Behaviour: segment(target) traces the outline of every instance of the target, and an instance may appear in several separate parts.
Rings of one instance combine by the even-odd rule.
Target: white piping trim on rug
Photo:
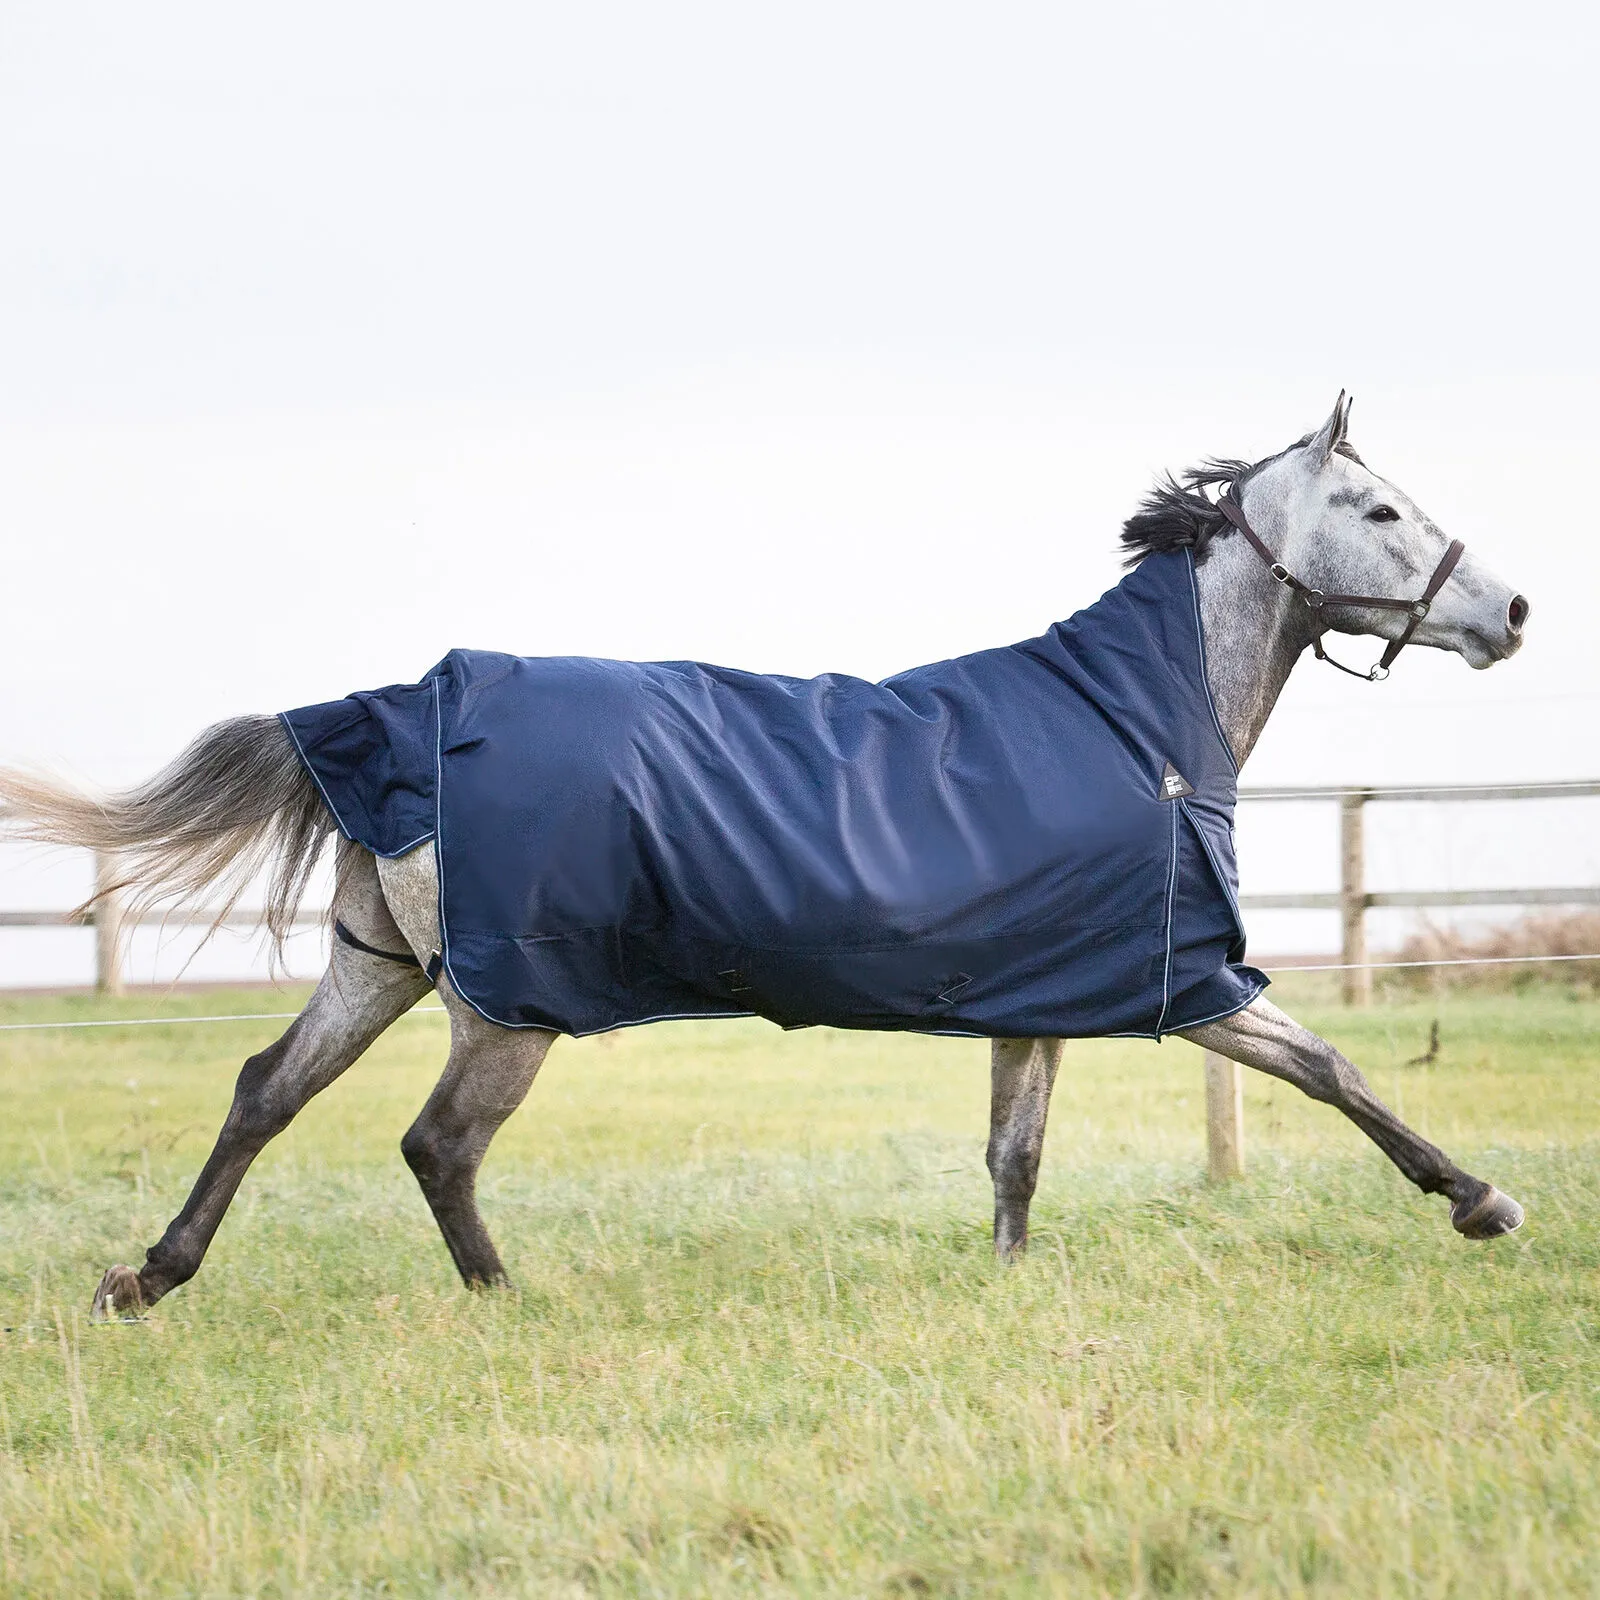
[[[344,821],[312,764],[307,757],[295,731],[285,714],[278,713],[280,722],[289,736],[299,758],[333,817],[341,834],[352,842],[360,844]],[[391,852],[376,851],[362,843],[360,848],[367,849],[370,854],[385,859],[397,859],[434,836],[429,832],[424,832],[415,839]]]
[[[297,734],[285,714],[279,712],[278,719],[290,738],[302,766],[311,778],[339,828],[346,838],[353,837],[318,775],[306,755]]]
[[[1163,975],[1163,1001],[1153,1037],[1160,1039],[1170,1001],[1170,987],[1173,956],[1173,928],[1175,909],[1178,856],[1178,804],[1169,806],[1171,814],[1171,841],[1166,910],[1166,954]]]

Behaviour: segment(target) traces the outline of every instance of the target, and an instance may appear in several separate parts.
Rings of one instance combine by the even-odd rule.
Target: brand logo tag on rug
[[[1161,798],[1168,801],[1177,800],[1195,793],[1194,789],[1169,761],[1165,765],[1161,781]]]

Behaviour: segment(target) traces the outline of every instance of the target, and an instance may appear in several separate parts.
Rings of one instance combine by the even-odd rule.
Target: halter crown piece
[[[1461,540],[1452,540],[1428,581],[1420,598],[1414,601],[1390,598],[1325,593],[1302,582],[1275,558],[1267,546],[1251,528],[1236,497],[1236,485],[1230,485],[1217,501],[1218,508],[1268,566],[1274,578],[1297,594],[1314,612],[1328,606],[1351,606],[1408,612],[1409,619],[1401,635],[1387,644],[1379,662],[1364,673],[1343,665],[1324,651],[1321,632],[1314,637],[1312,647],[1316,658],[1347,674],[1373,683],[1387,679],[1393,662],[1410,641],[1419,623],[1428,616],[1432,603],[1454,569],[1465,549]]]

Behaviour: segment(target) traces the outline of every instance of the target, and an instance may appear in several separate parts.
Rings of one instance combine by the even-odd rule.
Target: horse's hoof
[[[92,1321],[120,1320],[126,1317],[137,1317],[145,1307],[137,1271],[127,1265],[114,1265],[105,1272],[93,1298],[90,1315]]]
[[[1459,1202],[1452,1207],[1451,1220],[1455,1229],[1466,1238],[1477,1240],[1488,1239],[1512,1232],[1521,1227],[1524,1220],[1524,1209],[1515,1200],[1490,1185],[1482,1196],[1474,1200]]]

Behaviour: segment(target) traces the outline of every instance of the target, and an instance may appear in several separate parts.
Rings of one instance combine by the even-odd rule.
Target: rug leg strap
[[[367,943],[354,934],[341,920],[335,919],[332,931],[340,941],[350,947],[373,956],[400,964],[421,969],[423,964],[410,952],[393,952],[384,950]]]

